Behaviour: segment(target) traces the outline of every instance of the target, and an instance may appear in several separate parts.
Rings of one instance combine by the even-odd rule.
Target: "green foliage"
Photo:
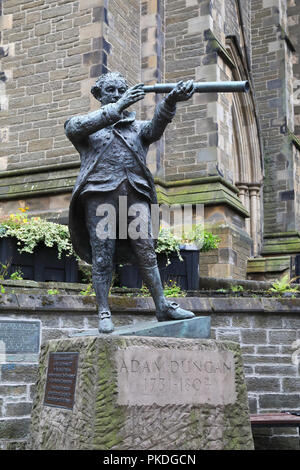
[[[198,224],[199,225],[195,225],[191,231],[183,235],[181,239],[173,234],[171,230],[165,229],[161,229],[157,240],[156,253],[164,253],[167,257],[167,265],[170,264],[169,256],[174,253],[177,253],[178,257],[182,262],[182,258],[180,254],[180,244],[194,244],[198,247],[201,252],[207,252],[218,248],[220,241],[221,241],[219,237],[204,229],[202,225]]]
[[[0,290],[1,294],[5,294],[6,291],[5,290],[4,286],[0,285]]]
[[[280,279],[274,282],[273,282],[272,286],[269,290],[270,292],[280,294],[287,292],[298,292],[298,288],[292,288],[291,285],[295,280],[296,278],[289,280],[289,276],[285,275]]]
[[[218,248],[220,241],[221,241],[219,237],[204,229],[203,225],[197,223],[192,230],[183,236],[182,243],[185,244],[194,243],[198,247],[201,252],[207,252]]]
[[[19,268],[18,270],[14,272],[10,275],[10,279],[13,280],[23,280],[23,274],[21,270]]]
[[[0,279],[2,279],[3,280],[8,278],[8,273],[11,262],[10,261],[6,264],[0,263]],[[19,269],[18,269],[10,275],[10,279],[13,280],[23,280],[23,274],[21,270]]]
[[[78,268],[81,273],[81,281],[82,283],[86,283],[88,284],[92,283],[92,273],[90,267],[90,266],[81,265],[79,264]]]
[[[211,232],[204,230],[204,237],[203,244],[200,251],[203,252],[207,252],[212,250],[217,249],[221,241],[221,240],[217,235],[213,235]]]
[[[169,256],[174,253],[176,253],[182,262],[182,258],[180,254],[180,248],[181,240],[177,237],[169,230],[165,229],[161,229],[158,236],[156,248],[156,253],[162,253],[166,255],[167,259],[167,266],[168,264],[169,266],[170,262]]]
[[[141,288],[139,294],[138,292],[137,297],[150,297],[151,295],[147,287],[143,284]]]
[[[7,278],[8,274],[8,270],[9,270],[10,263],[5,264],[1,263],[0,264],[0,279],[5,280],[3,279]]]
[[[184,297],[186,296],[186,292],[182,291],[180,287],[176,284],[176,281],[174,281],[170,280],[168,284],[166,283],[165,282],[164,289],[164,296],[167,297]],[[139,294],[136,295],[139,297],[150,297],[151,295],[147,287],[143,284],[141,289],[140,290]]]
[[[91,283],[87,285],[86,289],[85,289],[81,291],[80,290],[80,295],[87,296],[94,296],[96,295],[92,286],[92,283]]]
[[[164,293],[165,297],[186,297],[186,292],[182,291],[180,287],[180,286],[177,285],[175,281],[170,280],[169,283],[164,285]]]
[[[231,285],[231,287],[230,287],[232,292],[242,292],[244,291],[244,287],[240,285]]]
[[[18,241],[17,243],[19,252],[33,253],[34,250],[40,242],[49,247],[56,247],[58,252],[58,258],[60,259],[63,254],[70,256],[75,255],[70,238],[68,227],[64,225],[51,222],[48,221],[39,217],[28,217],[26,213],[27,209],[20,208],[21,213],[12,214],[1,222],[0,227],[0,237],[15,237]]]
[[[47,292],[48,295],[57,295],[59,294],[59,290],[55,289],[48,289]]]

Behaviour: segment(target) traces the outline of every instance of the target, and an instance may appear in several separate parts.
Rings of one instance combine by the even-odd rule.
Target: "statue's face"
[[[119,78],[115,78],[107,80],[106,80],[102,86],[101,91],[101,96],[100,100],[102,104],[103,105],[104,105],[117,102],[127,89],[126,83],[121,79]]]

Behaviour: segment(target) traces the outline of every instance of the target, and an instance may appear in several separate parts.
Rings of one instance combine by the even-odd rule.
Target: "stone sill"
[[[87,288],[87,283],[82,283],[50,282],[39,282],[31,280],[8,280],[0,280],[0,285],[4,286],[7,292],[12,293],[25,293],[27,292],[41,294],[43,291],[45,294],[48,289],[57,289],[60,294],[79,294],[79,292]],[[190,291],[191,296],[206,294],[206,292],[215,293],[219,296],[217,291],[220,289],[227,289],[230,291],[232,286],[242,286],[244,289],[244,293],[261,293],[263,297],[263,291],[265,291],[272,287],[272,282],[256,281],[240,279],[217,278],[205,277],[200,277],[199,282],[199,291]],[[113,288],[113,292],[119,295],[123,295],[129,293],[138,293],[140,289]]]
[[[253,258],[248,260],[247,267],[247,274],[254,273],[262,273],[281,272],[285,271],[290,268],[291,262],[291,256],[287,255],[289,256],[267,257]]]
[[[300,313],[300,298],[290,299],[292,298],[242,297],[212,297],[194,297],[176,298],[172,299],[185,308],[192,310],[197,315],[209,315],[221,313],[248,313],[270,313],[274,314],[289,313]],[[81,313],[85,314],[97,311],[96,298],[92,296],[68,295],[19,294],[2,294],[0,298],[0,315],[35,313],[59,313],[63,312],[70,313]],[[149,314],[153,315],[155,308],[152,298],[148,297],[140,297],[110,296],[109,301],[112,312],[123,314]]]

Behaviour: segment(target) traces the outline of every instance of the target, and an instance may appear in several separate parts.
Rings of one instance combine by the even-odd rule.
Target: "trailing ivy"
[[[170,264],[169,256],[175,252],[178,256],[182,262],[182,258],[180,254],[180,248],[181,240],[177,237],[169,230],[165,229],[161,229],[158,236],[156,248],[156,253],[162,253],[166,255],[167,259],[167,264]]]
[[[204,229],[203,225],[199,224],[196,224],[191,231],[183,236],[182,243],[188,244],[193,243],[198,247],[201,252],[207,252],[218,248],[221,240],[218,236]]]
[[[60,259],[63,254],[67,256],[76,256],[71,241],[69,231],[67,226],[61,224],[53,223],[39,217],[28,217],[26,213],[27,209],[20,208],[21,213],[11,214],[6,218],[1,221],[0,228],[0,238],[7,237],[13,237],[17,239],[18,252],[33,253],[38,244],[41,243],[48,247],[56,247],[58,252],[58,258]]]

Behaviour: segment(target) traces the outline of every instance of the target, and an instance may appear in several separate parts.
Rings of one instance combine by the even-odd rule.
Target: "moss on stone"
[[[113,303],[114,309],[117,310],[121,309],[132,308],[136,307],[137,303],[137,299],[136,298],[128,297],[115,296],[110,298]]]
[[[202,340],[196,348],[193,341],[183,341],[173,338],[120,337],[103,335],[99,337],[79,337],[68,339],[51,340],[42,348],[36,398],[33,413],[32,444],[28,448],[34,450],[70,449],[97,450],[153,449],[160,445],[166,445],[165,449],[177,448],[183,450],[208,449],[252,449],[251,433],[246,388],[244,382],[242,363],[239,346],[235,343],[210,340]],[[117,360],[116,352],[121,349],[138,347],[154,349],[176,348],[190,350],[224,351],[232,351],[235,357],[237,398],[233,404],[223,405],[202,404],[197,406],[169,404],[165,406],[159,406],[155,403],[149,405],[118,405],[119,392]],[[74,407],[72,411],[43,405],[48,358],[49,352],[79,352],[79,360]]]
[[[117,381],[116,368],[112,359],[113,355],[113,349],[119,344],[121,347],[125,340],[121,340],[114,344],[106,341],[99,343],[99,347],[97,355],[99,373],[97,395],[95,403],[95,411],[94,434],[93,447],[98,450],[109,450],[117,447],[122,441],[120,434],[120,430],[124,425],[126,418],[123,407],[117,405]]]
[[[191,204],[199,204],[212,205],[221,204],[228,205],[240,213],[244,216],[249,217],[249,214],[242,204],[235,191],[221,180],[209,182],[204,178],[202,183],[199,181],[193,184],[188,184],[183,180],[181,186],[170,186],[166,187],[158,186],[156,188],[159,203],[165,203],[169,205],[176,204],[182,204],[186,203]]]
[[[53,299],[49,298],[49,296],[42,296],[41,301],[42,299],[42,305],[45,306],[49,305],[53,305],[54,302]]]

